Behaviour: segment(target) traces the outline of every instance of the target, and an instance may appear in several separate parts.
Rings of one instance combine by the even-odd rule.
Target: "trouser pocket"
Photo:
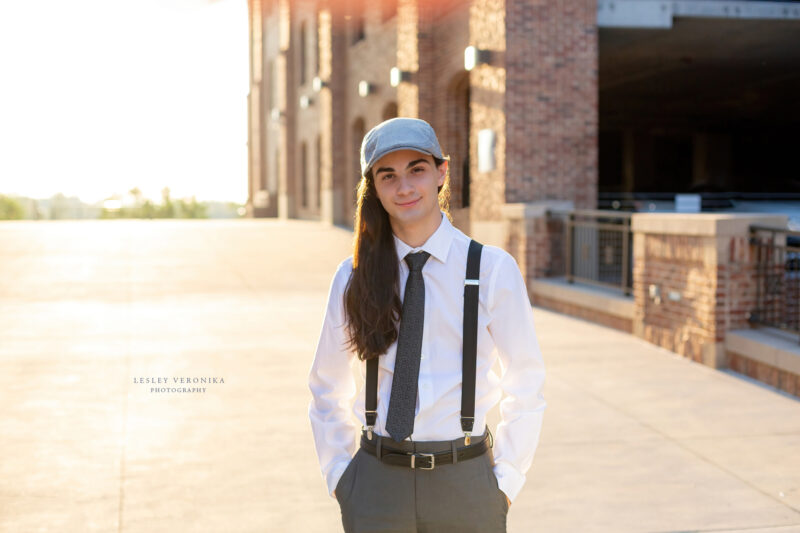
[[[351,459],[348,465],[339,480],[335,489],[335,496],[340,505],[344,505],[349,499],[352,494],[357,476],[356,477],[358,459],[361,453],[362,453],[360,447]]]

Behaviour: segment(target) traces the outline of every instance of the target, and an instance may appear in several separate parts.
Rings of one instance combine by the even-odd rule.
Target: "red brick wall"
[[[505,67],[506,162],[505,201],[509,203],[554,199],[573,200],[576,208],[595,208],[597,193],[597,53],[596,1],[588,0],[565,2],[531,2],[527,0],[506,0],[505,14],[506,30]]]
[[[703,344],[716,343],[716,332],[708,325],[713,325],[716,316],[715,297],[717,290],[715,283],[716,260],[713,254],[706,253],[707,249],[714,250],[714,237],[645,234],[641,236],[644,244],[640,247],[634,246],[634,296],[638,315],[643,324],[644,338],[654,343],[698,362],[703,362]],[[650,298],[648,293],[651,283],[661,288],[661,296],[658,302]],[[670,290],[681,293],[681,301],[672,301],[669,297]]]
[[[704,359],[712,348],[723,342],[727,331],[749,327],[748,315],[755,302],[754,261],[753,250],[746,236],[706,236],[643,234],[635,236],[642,243],[634,248],[634,294],[638,316],[642,323],[643,338],[696,361],[721,367],[725,363],[718,352],[716,363]],[[661,289],[660,303],[649,296],[649,285],[657,285]],[[676,301],[670,298],[670,291],[680,295],[680,300]]]
[[[790,372],[776,368],[764,363],[750,359],[732,351],[727,351],[726,355],[728,368],[737,372],[765,383],[800,398],[800,375],[790,373]]]
[[[613,315],[573,304],[550,298],[541,295],[529,294],[532,304],[541,307],[599,324],[619,330],[628,333],[633,332],[632,320]]]

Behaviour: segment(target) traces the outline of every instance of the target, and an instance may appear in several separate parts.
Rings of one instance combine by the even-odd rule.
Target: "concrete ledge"
[[[529,280],[528,285],[533,295],[540,295],[550,299],[570,304],[627,320],[634,319],[635,305],[633,299],[618,293],[612,290],[593,286],[581,285],[577,282],[573,284],[568,283],[564,277],[555,277],[553,278],[540,278]]]
[[[779,370],[785,371],[800,376],[800,345],[797,341],[797,337],[782,331],[771,328],[755,329],[737,330],[728,332],[725,339],[725,349],[736,353],[744,357],[766,364]]]
[[[766,215],[762,213],[698,213],[694,214],[686,213],[636,213],[632,215],[631,228],[634,233],[648,233],[697,236],[730,236],[747,235],[749,226],[753,224],[758,224],[786,228],[789,218],[785,215]]]
[[[512,203],[508,203],[501,206],[501,211],[505,219],[510,220],[523,220],[533,218],[538,218],[546,216],[547,212],[552,209],[568,211],[574,208],[574,202],[565,200],[545,200],[547,201]]]

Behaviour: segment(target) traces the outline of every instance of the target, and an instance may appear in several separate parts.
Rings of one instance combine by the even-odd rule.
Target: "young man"
[[[396,118],[381,123],[367,133],[361,145],[362,178],[358,190],[353,254],[339,265],[331,285],[324,320],[309,379],[312,396],[309,412],[318,456],[329,494],[338,500],[345,532],[505,532],[507,510],[522,488],[538,442],[546,403],[541,393],[545,372],[524,280],[514,259],[500,247],[480,246],[452,225],[447,210],[449,157],[443,156],[435,133],[427,122],[411,118]],[[494,443],[486,425],[486,414],[506,393],[500,405],[501,418]],[[361,446],[353,455],[356,430],[351,414],[362,424]],[[479,273],[467,277],[468,255]],[[359,364],[361,379],[354,383],[351,365]],[[499,355],[502,374],[499,378],[491,369]]]

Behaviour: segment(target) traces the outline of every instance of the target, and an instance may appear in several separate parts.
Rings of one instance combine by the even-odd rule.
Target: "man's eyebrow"
[[[427,160],[423,158],[422,158],[410,162],[407,166],[406,168],[409,168],[421,162],[427,163],[429,164],[431,163]],[[375,176],[381,172],[388,171],[394,171],[394,169],[390,167],[381,167],[375,172]]]

